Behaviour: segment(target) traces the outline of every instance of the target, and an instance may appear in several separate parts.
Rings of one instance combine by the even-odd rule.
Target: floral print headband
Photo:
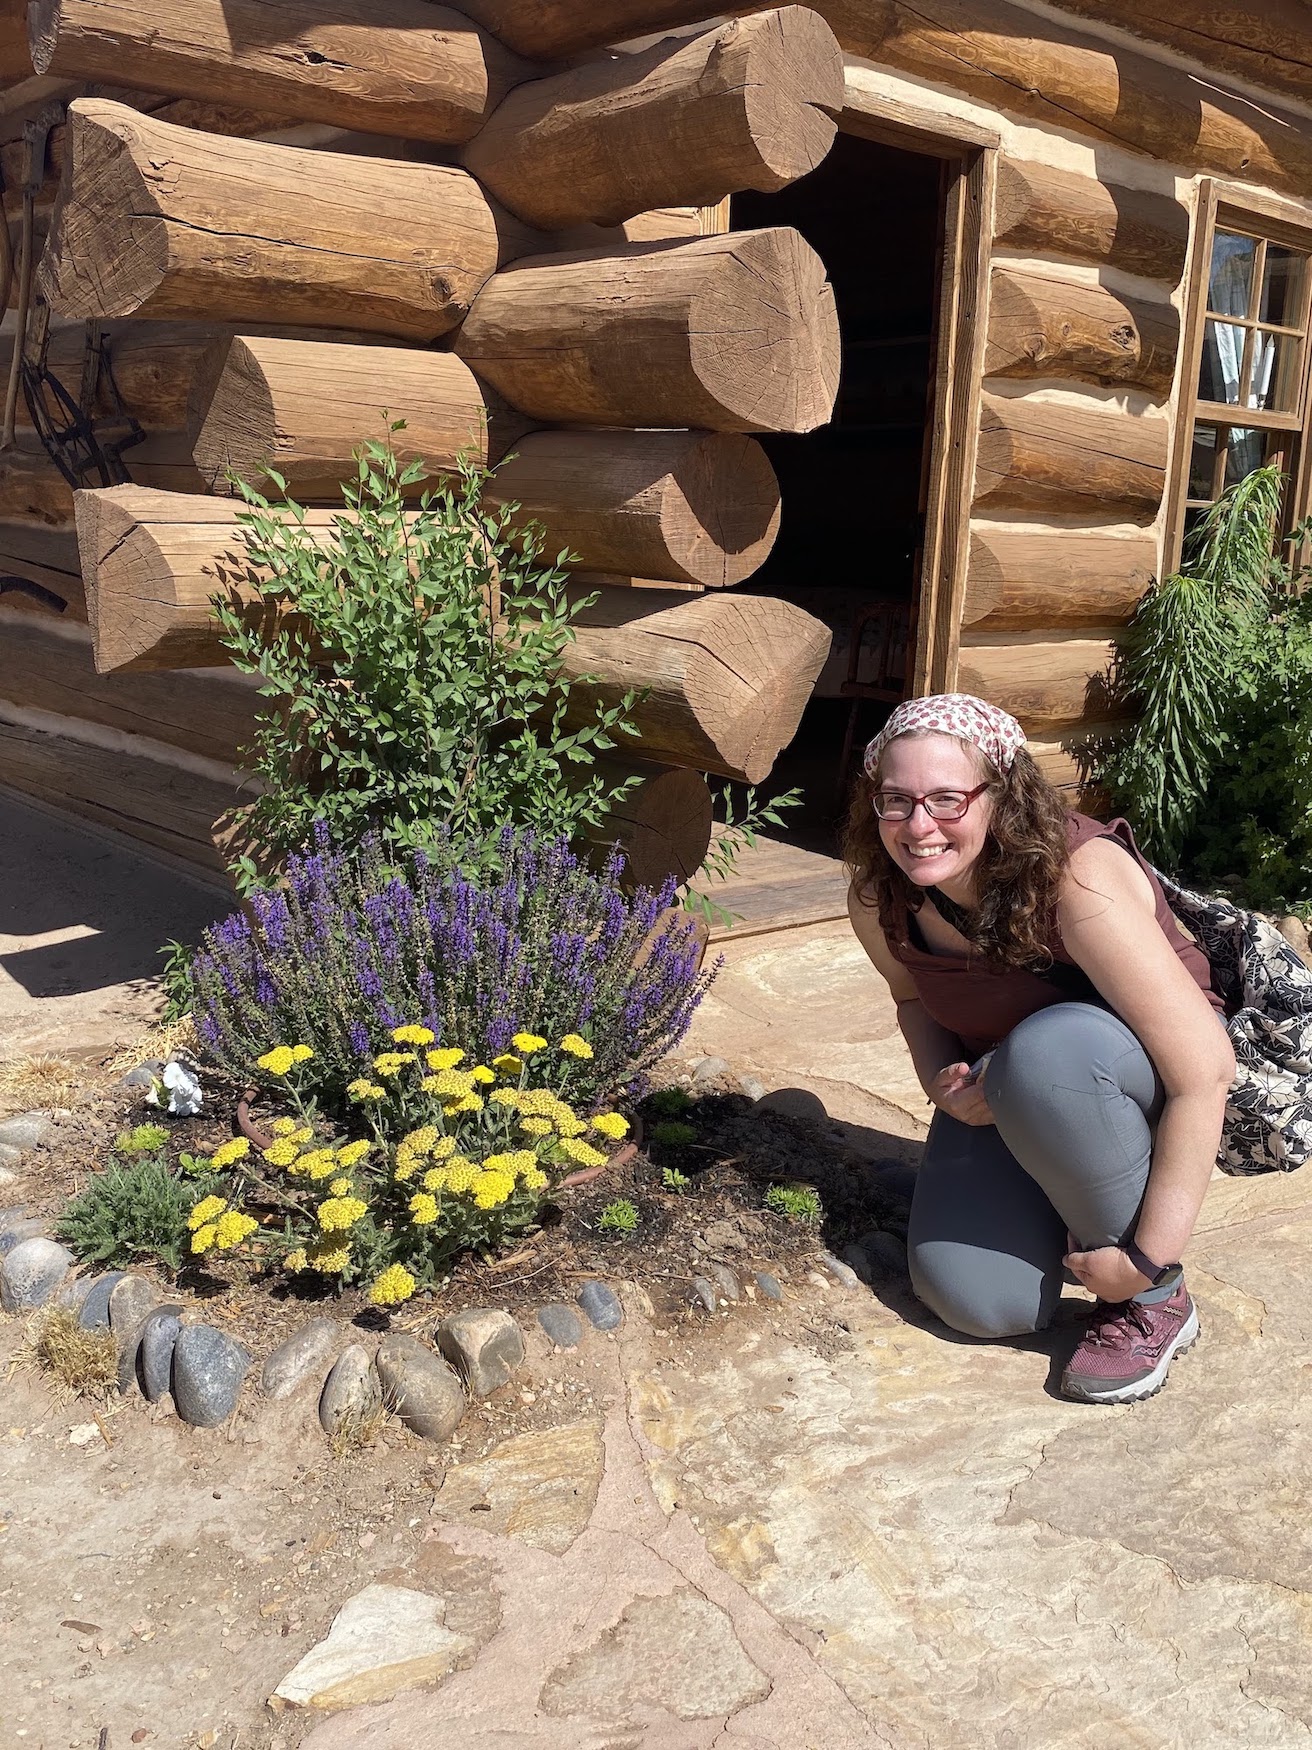
[[[882,752],[893,739],[911,732],[937,732],[951,735],[977,746],[1001,773],[1010,770],[1018,750],[1025,744],[1025,734],[1017,720],[1001,709],[972,695],[952,693],[906,700],[895,709],[882,730],[867,746],[864,755],[864,770],[874,780]]]

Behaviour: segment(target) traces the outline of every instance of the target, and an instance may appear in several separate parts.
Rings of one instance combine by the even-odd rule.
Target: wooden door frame
[[[839,130],[900,149],[943,159],[956,168],[945,201],[929,475],[921,572],[916,581],[916,651],[910,692],[913,696],[952,690],[955,684],[969,553],[971,508],[983,381],[993,220],[1000,137],[993,129],[849,86]]]

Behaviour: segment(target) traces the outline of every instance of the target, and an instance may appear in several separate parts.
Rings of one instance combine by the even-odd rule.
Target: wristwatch
[[[1180,1262],[1161,1265],[1150,1259],[1131,1239],[1123,1242],[1121,1247],[1139,1272],[1149,1279],[1150,1285],[1155,1288],[1164,1285],[1172,1274],[1181,1270]]]

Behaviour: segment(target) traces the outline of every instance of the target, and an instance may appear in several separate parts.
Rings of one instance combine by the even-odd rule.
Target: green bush
[[[606,1206],[598,1219],[598,1228],[600,1232],[621,1235],[628,1235],[636,1231],[640,1223],[639,1211],[632,1201],[622,1198],[615,1200]]]
[[[164,1149],[168,1141],[169,1133],[161,1126],[144,1122],[130,1131],[119,1133],[114,1145],[117,1152],[128,1158],[150,1154],[157,1154]]]
[[[650,1135],[650,1145],[658,1149],[676,1151],[687,1147],[697,1140],[697,1131],[692,1125],[674,1120],[667,1120],[653,1126]]]
[[[819,1194],[811,1187],[776,1184],[767,1189],[764,1200],[767,1208],[794,1223],[807,1226],[818,1226],[825,1216]]]
[[[151,1154],[112,1164],[67,1205],[55,1228],[58,1237],[66,1241],[81,1260],[125,1268],[141,1258],[156,1258],[175,1271],[181,1268],[186,1252],[187,1218],[195,1196],[195,1182],[183,1183],[172,1173],[161,1155]]]
[[[594,757],[628,731],[632,693],[611,705],[583,705],[560,665],[585,600],[567,600],[561,564],[541,564],[544,537],[538,525],[516,526],[517,504],[490,508],[485,496],[490,474],[467,457],[414,507],[404,495],[425,473],[420,463],[401,468],[390,443],[367,443],[357,455],[357,477],[343,486],[346,507],[327,542],[312,537],[298,504],[271,502],[247,483],[234,482],[245,501],[235,571],[269,609],[256,618],[229,593],[214,597],[225,646],[237,668],[263,678],[256,739],[245,760],[262,785],[246,816],[247,845],[233,867],[243,890],[257,884],[289,854],[307,844],[316,820],[324,822],[340,850],[359,843],[372,826],[387,850],[424,846],[440,831],[475,861],[495,853],[498,833],[506,823],[531,822],[546,835],[578,836],[601,823],[632,781],[615,785],[593,770]]]
[[[170,939],[157,953],[164,963],[159,979],[166,999],[159,1019],[166,1025],[182,1020],[191,1012],[193,1005],[193,992],[191,971],[196,949],[175,939]]]
[[[661,1180],[664,1188],[677,1194],[681,1194],[690,1188],[691,1182],[689,1177],[676,1168],[668,1166],[662,1169]]]
[[[679,1117],[690,1109],[694,1103],[687,1091],[679,1086],[671,1085],[654,1091],[647,1097],[646,1107],[653,1116],[666,1119]]]

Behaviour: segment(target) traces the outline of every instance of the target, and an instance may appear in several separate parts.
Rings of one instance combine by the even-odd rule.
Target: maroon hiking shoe
[[[1132,1403],[1153,1396],[1165,1384],[1173,1356],[1190,1348],[1198,1337],[1200,1328],[1196,1310],[1182,1278],[1169,1299],[1151,1306],[1131,1301],[1118,1304],[1098,1303],[1087,1332],[1076,1349],[1062,1377],[1061,1390],[1068,1397],[1094,1403]]]

